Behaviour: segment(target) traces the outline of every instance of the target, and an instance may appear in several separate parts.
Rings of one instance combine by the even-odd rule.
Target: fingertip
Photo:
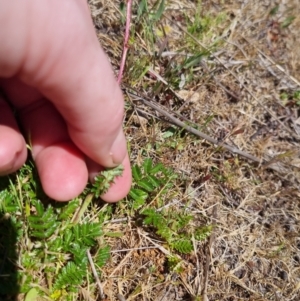
[[[25,163],[27,156],[26,144],[24,139],[20,133],[16,130],[12,128],[6,126],[0,125],[0,134],[1,132],[0,139],[1,139],[0,144],[0,175],[4,175],[12,173],[16,171]]]
[[[126,159],[127,154],[126,139],[122,129],[121,129],[116,138],[112,146],[110,153],[111,158],[111,162],[107,162],[106,167],[113,167],[123,164],[124,159]]]
[[[124,170],[122,176],[116,177],[108,192],[101,196],[101,199],[109,203],[114,203],[119,201],[125,197],[129,193],[131,186],[132,180],[131,169],[128,155],[126,155],[126,156],[122,163]]]
[[[88,173],[84,158],[81,152],[71,143],[61,143],[47,147],[36,155],[35,160],[44,192],[51,198],[57,201],[68,201],[79,195],[84,189],[88,180]]]
[[[0,175],[5,175],[16,171],[25,163],[27,156],[26,142],[20,132],[16,121],[12,112],[9,106],[0,95]]]

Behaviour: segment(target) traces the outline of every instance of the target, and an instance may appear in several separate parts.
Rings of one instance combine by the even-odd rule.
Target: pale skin
[[[49,197],[59,201],[67,201],[79,195],[85,187],[89,179],[93,178],[102,167],[113,167],[123,163],[124,169],[123,176],[118,178],[109,190],[102,198],[108,202],[115,202],[123,198],[128,193],[131,183],[131,172],[122,125],[124,110],[123,97],[107,58],[100,46],[95,33],[86,0],[21,0],[0,0],[0,91],[4,94],[0,98],[0,175],[5,175],[17,171],[24,163],[27,156],[26,140],[31,146],[32,156],[36,164],[44,190]],[[19,119],[19,126],[12,111],[15,110]]]

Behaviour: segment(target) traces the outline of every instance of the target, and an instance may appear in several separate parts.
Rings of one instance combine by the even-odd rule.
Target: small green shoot
[[[121,176],[123,172],[124,169],[122,165],[117,166],[117,167],[109,169],[102,171],[95,177],[95,181],[91,190],[95,195],[96,198],[100,197],[103,194],[107,192],[110,186],[114,181],[115,177]]]
[[[285,18],[283,22],[282,22],[280,26],[282,27],[280,28],[286,28],[290,26],[295,19],[297,17],[293,16],[288,16],[290,17]]]

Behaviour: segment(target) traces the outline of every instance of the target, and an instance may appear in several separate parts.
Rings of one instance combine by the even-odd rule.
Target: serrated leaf
[[[134,165],[132,168],[132,174],[135,181],[138,182],[142,177],[142,173],[140,167],[138,165]]]
[[[12,194],[7,191],[8,190],[2,190],[4,191],[0,191],[0,211],[6,212],[8,213],[15,212],[20,210],[20,208],[18,204]]]
[[[135,211],[136,210],[140,208],[145,204],[145,200],[141,199],[135,199],[133,203],[132,202],[132,207]]]
[[[73,244],[72,249],[71,247],[69,251],[73,254],[73,258],[76,265],[82,267],[80,268],[85,268],[83,267],[87,266],[88,260],[86,252],[87,252],[87,247],[83,247],[78,244]]]
[[[77,199],[70,202],[64,207],[59,215],[59,219],[61,220],[66,219],[71,217],[74,212],[75,212],[79,205],[79,200]]]
[[[53,235],[58,226],[58,223],[55,222],[47,228],[47,230],[42,229],[38,229],[42,231],[33,231],[31,232],[31,236],[38,238],[40,238],[44,239],[48,238],[52,235]]]
[[[213,228],[213,226],[212,225],[208,225],[196,230],[194,235],[196,240],[201,241],[205,240],[208,236],[209,237]]]
[[[82,269],[74,263],[72,262],[68,262],[66,266],[62,268],[56,279],[55,284],[54,282],[53,289],[56,290],[63,289],[70,286],[76,286],[81,284],[82,280],[85,275],[85,269]]]
[[[96,197],[98,197],[106,192],[110,187],[110,186],[114,181],[116,176],[121,176],[123,172],[124,168],[121,164],[119,166],[102,171],[94,178],[95,182],[93,183],[91,191],[95,194]]]
[[[154,176],[150,174],[147,176],[147,180],[156,188],[160,186],[162,184],[160,180]]]
[[[129,196],[133,198],[135,200],[140,200],[138,199],[146,200],[148,196],[148,193],[140,189],[131,189],[129,193]]]
[[[143,168],[146,174],[147,173],[148,175],[148,172],[149,174],[152,168],[152,159],[150,158],[146,158],[143,163]]]
[[[161,220],[158,220],[157,224],[156,222],[156,227],[158,227],[158,229],[156,233],[162,237],[164,239],[168,241],[171,240],[173,235],[172,231],[168,228],[166,224],[161,222]]]
[[[44,211],[44,206],[40,200],[35,200],[33,203],[37,212],[37,216],[42,216],[44,214],[45,210]]]
[[[191,240],[184,239],[180,239],[172,243],[172,248],[173,248],[181,253],[186,254],[190,253],[193,249],[193,245],[191,241]]]
[[[110,257],[110,248],[109,246],[105,246],[105,247],[99,249],[95,259],[96,264],[100,267],[103,267],[106,263]]]
[[[74,237],[76,242],[78,243],[82,243],[87,246],[93,246],[95,242],[95,238],[96,238],[102,235],[102,225],[99,223],[89,224],[91,223],[86,223],[84,224],[76,224],[73,228]]]
[[[61,237],[57,237],[48,244],[48,248],[53,249],[51,250],[56,250],[56,252],[60,252],[62,249],[65,243],[62,239]]]
[[[142,214],[146,216],[143,221],[145,225],[151,225],[157,228],[159,228],[163,227],[164,225],[167,226],[164,218],[161,214],[157,212],[152,208],[148,208],[143,211]],[[161,229],[157,229],[159,230]]]
[[[68,249],[73,240],[73,233],[71,229],[65,229],[63,234],[64,242],[64,248]]]
[[[163,170],[164,169],[164,165],[161,163],[159,163],[157,164],[150,169],[149,173],[153,175]]]
[[[146,177],[145,179],[143,179],[138,182],[138,186],[139,186],[149,192],[152,192],[154,189],[155,188],[149,180],[148,182]]]

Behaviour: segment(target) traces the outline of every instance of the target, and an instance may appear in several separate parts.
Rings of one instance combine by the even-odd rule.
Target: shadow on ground
[[[0,300],[6,300],[17,301],[17,297],[19,293],[18,276],[17,262],[18,258],[17,245],[17,232],[9,214],[3,214],[0,210]],[[3,188],[3,183],[1,183],[0,192]]]
[[[0,300],[17,300],[17,296],[19,292],[18,277],[17,278],[18,273],[16,264],[18,257],[16,248],[17,236],[16,231],[12,222],[10,218],[0,213]]]

